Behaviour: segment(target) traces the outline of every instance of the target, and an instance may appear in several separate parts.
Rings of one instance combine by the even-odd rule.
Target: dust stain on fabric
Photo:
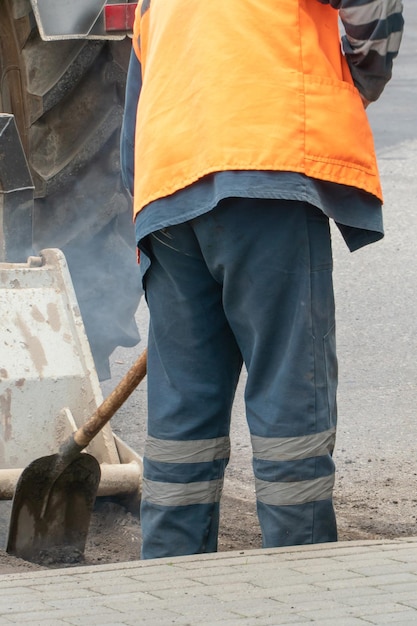
[[[9,387],[0,397],[0,414],[1,422],[3,433],[3,439],[6,441],[10,441],[12,434],[12,418],[11,411],[12,395],[11,390]]]
[[[44,367],[47,365],[47,362],[44,350],[38,337],[34,336],[25,322],[18,314],[16,320],[16,324],[23,336],[26,347],[31,357],[36,370],[41,378],[42,376]]]

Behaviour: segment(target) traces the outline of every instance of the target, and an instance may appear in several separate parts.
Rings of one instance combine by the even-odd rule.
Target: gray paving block
[[[145,585],[138,580],[126,579],[121,579],[116,578],[113,583],[107,579],[105,581],[97,580],[93,582],[88,582],[87,585],[84,589],[91,594],[96,594],[102,596],[111,596],[133,594],[137,592],[141,594],[146,593],[151,586],[152,585]]]
[[[32,621],[30,622],[30,626],[66,626],[69,622],[53,619],[48,619],[44,620],[38,620]],[[0,620],[0,626],[4,626],[3,625]],[[8,626],[10,626],[11,622],[8,622]]]
[[[236,617],[245,618],[250,618],[255,617],[262,618],[266,616],[276,616],[284,612],[284,607],[278,602],[269,598],[256,599],[248,598],[244,598],[234,599],[229,597],[228,601],[222,601],[223,606]],[[285,606],[285,612],[288,610]]]
[[[56,585],[45,587],[43,591],[38,589],[34,590],[39,598],[44,602],[50,604],[51,606],[55,606],[54,602],[61,601],[69,603],[75,599],[81,600],[90,604],[92,599],[96,597],[99,598],[101,594],[77,584],[72,586],[68,585],[63,589]]]
[[[84,608],[79,608],[74,601],[72,609],[65,610],[55,609],[47,609],[40,611],[25,613],[14,613],[7,616],[11,623],[21,624],[27,624],[33,626],[36,622],[42,625],[47,621],[59,621],[64,625],[69,620],[79,617],[86,616],[94,616],[97,611],[96,607],[92,607],[88,609]],[[106,608],[106,614],[113,614],[116,618],[119,614],[111,608]]]
[[[336,589],[346,587],[354,589],[362,587],[375,587],[385,585],[393,585],[403,583],[417,584],[417,577],[414,575],[407,572],[394,573],[396,572],[387,575],[383,574],[376,576],[363,576],[331,581],[331,580],[322,583],[318,582],[314,583],[319,587],[325,587],[329,589]]]
[[[72,626],[98,626],[102,625],[109,626],[126,626],[125,620],[115,616],[116,615],[110,615],[107,613],[101,613],[99,612],[93,616],[82,616],[70,618],[65,621],[65,624],[69,624]],[[136,619],[139,620],[139,615]],[[138,620],[136,623],[140,623]]]
[[[369,622],[358,617],[337,617],[337,622],[335,617],[331,617],[327,619],[320,620],[320,626],[337,626],[353,626],[365,626],[366,623],[369,626]]]
[[[3,617],[7,615],[37,612],[46,610],[50,607],[41,598],[34,600],[27,598],[24,595],[19,598],[14,596],[8,600],[5,597],[0,604],[0,615]]]
[[[199,580],[194,580],[194,578],[184,576],[185,572],[182,576],[177,576],[171,579],[162,578],[161,580],[158,576],[145,577],[147,576],[137,577],[135,583],[140,591],[147,591],[152,593],[161,589],[184,589],[203,588],[204,584]]]
[[[313,622],[319,623],[320,624],[329,620],[333,619],[338,625],[340,620],[347,619],[358,618],[359,616],[354,607],[349,607],[340,605],[335,608],[327,608],[324,603],[321,609],[301,611],[297,608],[296,614]]]
[[[417,624],[417,611],[409,610],[405,610],[402,612],[396,612],[385,614],[384,615],[380,614],[375,616],[365,616],[369,623],[380,625],[385,624],[396,624],[396,625],[400,622],[411,624]]]
[[[278,613],[276,614],[259,616],[255,617],[243,617],[235,616],[234,618],[221,620],[218,626],[278,626],[302,622],[304,624],[308,623],[309,621],[292,614],[282,613]],[[191,626],[213,626],[213,622],[210,618],[203,621],[193,622]]]
[[[32,597],[36,598],[39,594],[36,589],[35,589],[29,585],[20,585],[15,583],[14,585],[9,587],[7,586],[3,587],[0,580],[0,604],[4,601],[2,600],[18,596],[28,598]]]
[[[404,573],[404,572],[416,575],[417,573],[417,569],[408,562],[406,563],[390,560],[390,561],[383,564],[370,563],[366,566],[351,565],[350,570],[362,576],[372,577],[379,576],[383,576],[391,574]]]
[[[199,598],[200,596],[214,598],[218,599],[220,595],[223,596],[233,598],[235,595],[248,597],[254,590],[253,584],[245,583],[224,581],[224,585],[220,579],[217,584],[209,585],[197,589],[192,587],[188,590],[180,589],[163,589],[155,590],[154,595],[162,600],[170,599],[170,601],[174,601],[178,599],[180,602],[188,595],[189,598]]]

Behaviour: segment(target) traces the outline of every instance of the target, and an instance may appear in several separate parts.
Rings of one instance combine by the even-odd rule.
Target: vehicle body
[[[119,160],[119,138],[123,112],[125,83],[131,43],[128,35],[136,3],[109,3],[93,0],[0,0],[0,252],[2,339],[0,346],[0,500],[10,499],[23,468],[37,456],[56,453],[63,437],[80,427],[103,400],[98,380],[110,377],[108,358],[117,345],[134,346],[139,340],[135,316],[141,293],[132,222],[131,199],[121,183]],[[137,508],[141,481],[141,458],[105,426],[88,448],[102,466],[99,495],[120,497],[132,510]]]
[[[136,4],[83,0],[73,0],[70,4],[65,0],[0,0],[0,113],[13,115],[28,166],[25,175],[25,210],[22,209],[22,164],[14,168],[3,166],[11,153],[10,137],[14,134],[6,123],[8,133],[0,133],[0,261],[25,262],[28,256],[46,248],[60,248],[66,257],[98,373],[101,380],[110,376],[108,357],[117,345],[132,346],[138,342],[139,336],[134,318],[141,292],[131,215],[131,200],[121,182],[119,160],[119,138],[123,112],[125,83],[131,45],[129,35]],[[4,183],[5,169],[14,172]],[[33,196],[32,207],[27,196],[31,187]]]

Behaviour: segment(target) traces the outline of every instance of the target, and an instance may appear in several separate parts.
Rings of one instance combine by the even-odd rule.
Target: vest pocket
[[[318,172],[333,173],[336,182],[358,186],[358,178],[373,177],[369,184],[374,187],[377,170],[372,132],[359,94],[355,87],[345,82],[319,76],[306,76],[304,85],[305,91],[305,152],[306,166]]]

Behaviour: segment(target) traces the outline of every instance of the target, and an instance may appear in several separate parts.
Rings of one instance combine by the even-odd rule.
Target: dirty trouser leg
[[[230,199],[205,216],[196,220],[195,231],[211,272],[223,285],[224,309],[246,363],[248,374],[245,396],[247,416],[252,438],[258,513],[265,547],[332,541],[337,539],[336,524],[332,501],[334,466],[332,458],[336,426],[336,396],[337,374],[331,244],[328,220],[321,212],[305,203],[279,201],[237,200]]]
[[[148,240],[152,261],[146,276],[146,295],[150,311],[150,325],[148,351],[148,433],[144,456],[144,476],[141,509],[142,541],[142,558],[154,558],[215,551],[217,547],[219,504],[230,447],[229,432],[231,407],[241,367],[241,356],[223,312],[221,287],[209,273],[190,225],[184,224],[156,232]]]

